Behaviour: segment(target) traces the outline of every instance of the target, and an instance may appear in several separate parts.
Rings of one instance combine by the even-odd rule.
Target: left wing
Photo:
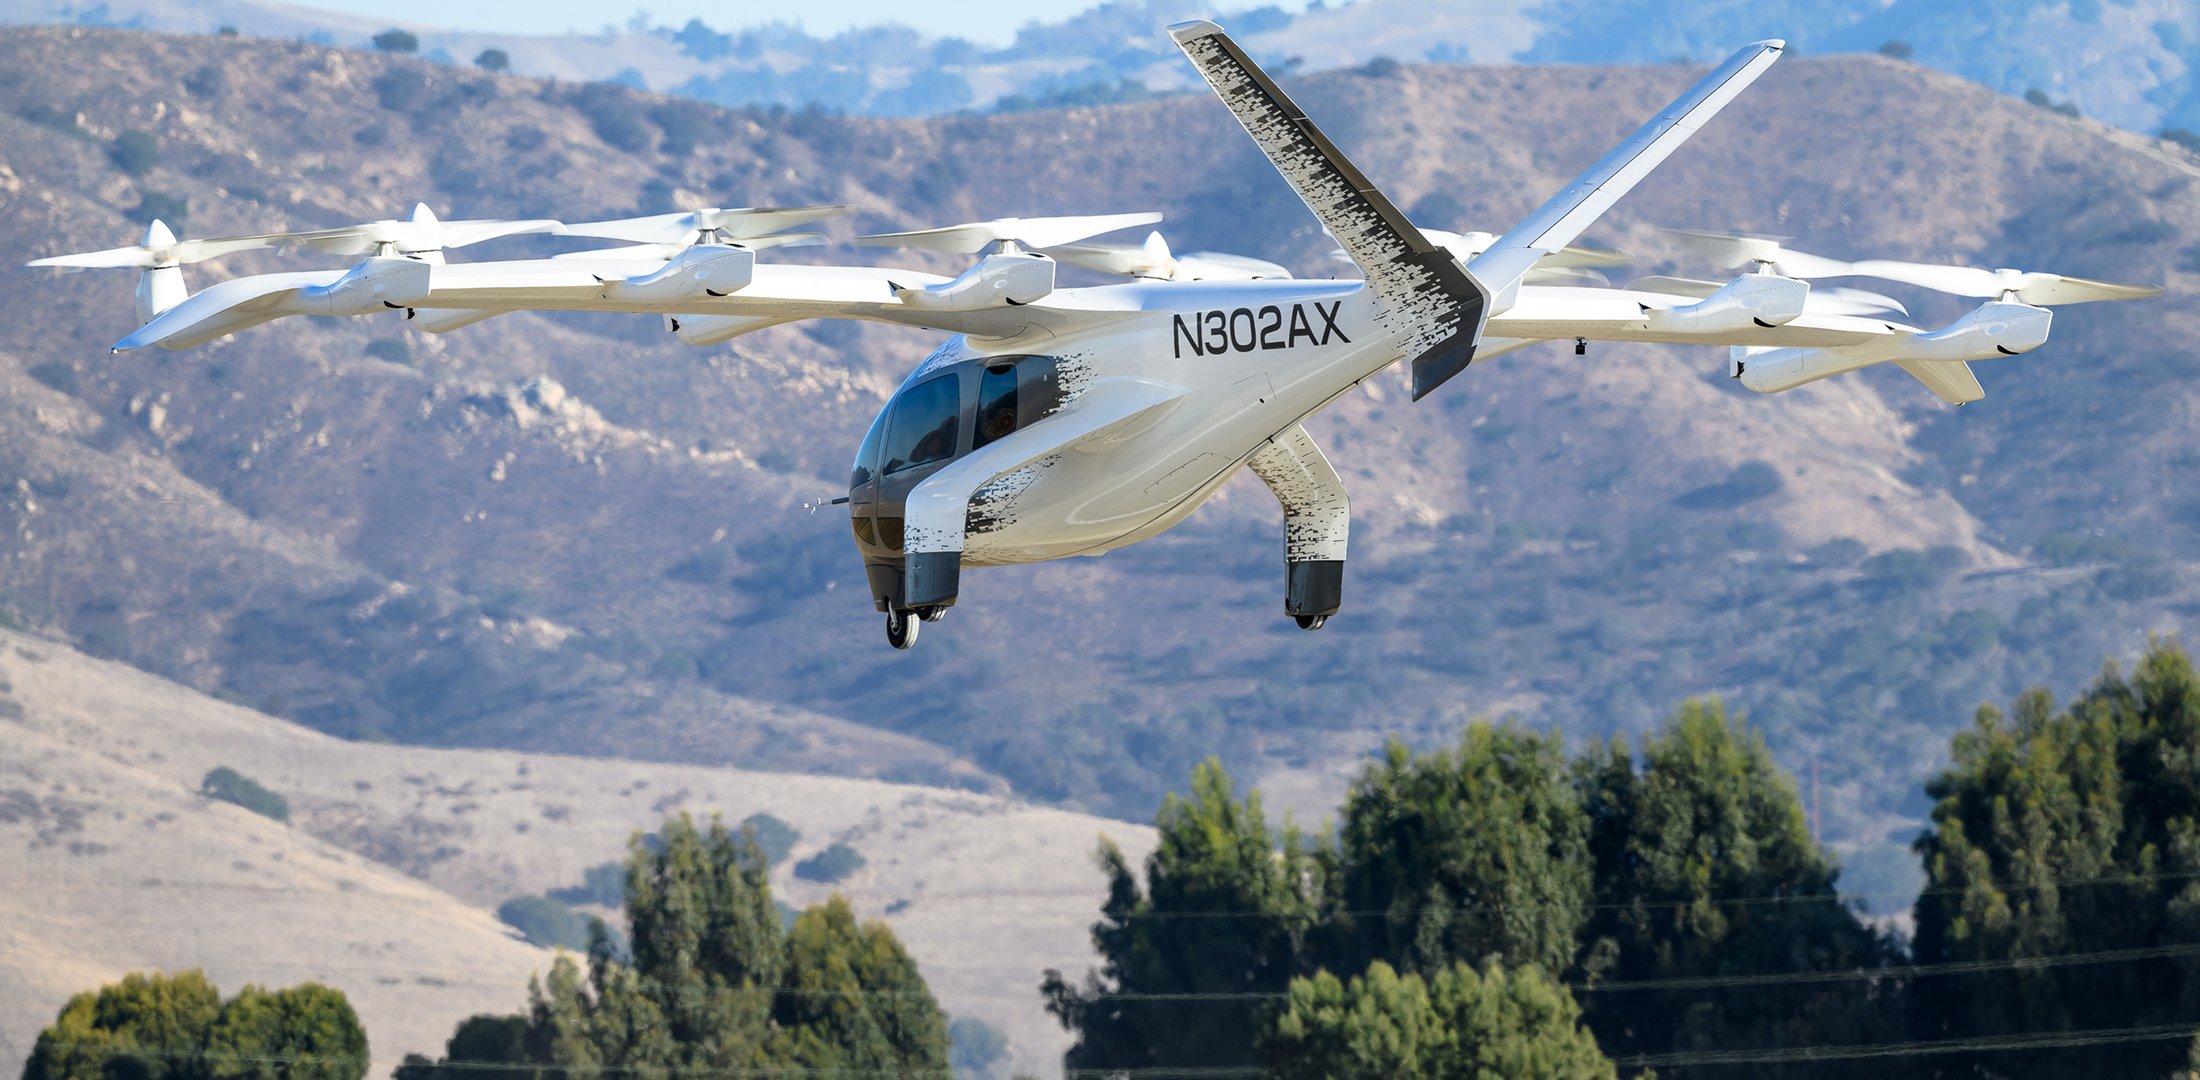
[[[262,275],[218,283],[174,306],[116,344],[116,351],[152,346],[182,349],[291,315],[358,315],[386,309],[485,312],[567,310],[758,318],[756,325],[812,318],[864,319],[987,337],[1011,337],[1035,327],[1054,331],[1122,315],[1064,305],[1003,303],[959,309],[909,303],[907,295],[953,284],[937,275],[899,269],[755,264],[754,253],[743,247],[697,244],[665,263],[572,258],[434,265],[404,258],[370,258],[352,270]]]

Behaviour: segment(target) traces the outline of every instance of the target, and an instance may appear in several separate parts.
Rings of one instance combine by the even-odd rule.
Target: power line
[[[1939,977],[2121,963],[2200,955],[2200,942],[2024,957],[1954,961],[1935,964],[1836,968],[1814,971],[1672,977],[1630,980],[1565,981],[1559,984],[1575,994],[1643,991],[1681,991]],[[661,979],[643,977],[626,967],[627,976],[616,982],[645,992],[661,991],[683,998],[720,996],[763,996],[813,999],[937,997],[927,990],[805,989],[759,986],[672,985]],[[1102,992],[1082,1000],[1146,1003],[1247,1002],[1286,998],[1287,991]],[[364,972],[372,969],[289,961],[252,959],[243,962],[252,966],[319,973],[342,971]],[[439,986],[503,987],[508,983],[484,977],[454,979],[426,976]]]

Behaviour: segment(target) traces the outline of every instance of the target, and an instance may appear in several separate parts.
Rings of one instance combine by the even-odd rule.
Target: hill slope
[[[1642,64],[1710,61],[1751,40],[1779,36],[1812,55],[1906,46],[1917,61],[2016,97],[2033,88],[2132,131],[2200,127],[2200,10],[2178,0],[2009,4],[1995,0],[1895,0],[1871,5],[1825,0],[1532,0],[1362,0],[1286,11],[1282,6],[1113,0],[1055,23],[1027,23],[1002,47],[927,36],[889,23],[818,38],[782,22],[721,32],[698,19],[679,27],[650,25],[646,12],[597,33],[546,35],[474,33],[411,25],[427,58],[462,65],[491,47],[506,52],[515,71],[539,77],[623,83],[728,104],[807,106],[884,115],[920,115],[1055,102],[1104,101],[1197,87],[1164,34],[1164,25],[1190,17],[1217,17],[1261,60],[1311,73],[1384,60],[1411,62]],[[0,0],[0,23],[65,23],[209,34],[226,25],[250,35],[364,48],[390,21],[258,0],[113,0],[89,6],[70,0]]]
[[[312,977],[343,989],[362,1013],[380,1077],[406,1052],[435,1052],[465,1015],[521,1007],[529,974],[546,970],[550,954],[519,942],[488,912],[507,898],[580,885],[587,868],[622,858],[628,837],[674,813],[778,816],[801,834],[773,877],[775,894],[799,908],[844,891],[864,918],[886,918],[952,1015],[981,1018],[1011,1037],[1017,1068],[1053,1074],[1067,1036],[1042,1010],[1036,988],[1045,967],[1080,971],[1091,961],[1087,933],[1104,886],[1090,858],[1103,831],[1138,859],[1152,846],[1151,829],[971,794],[861,780],[489,751],[443,751],[341,742],[45,641],[0,632],[0,847],[19,868],[0,889],[0,1037],[21,1056],[68,995],[133,969],[202,966],[227,991],[250,981],[286,985]],[[217,765],[236,769],[289,800],[289,827],[196,795],[200,779]],[[867,865],[833,885],[795,878],[793,864],[837,842],[854,846]],[[19,1057],[0,1059],[0,1073],[20,1071]]]
[[[0,271],[27,313],[0,368],[10,421],[0,474],[19,478],[0,520],[20,541],[0,570],[0,603],[93,649],[341,735],[853,772],[1015,791],[1139,819],[1206,754],[1291,791],[1309,816],[1333,804],[1344,770],[1385,735],[1448,740],[1466,715],[1514,712],[1584,737],[1641,729],[1686,694],[1721,693],[1754,714],[1792,768],[1820,759],[1829,832],[1878,853],[1851,864],[1896,889],[1904,801],[1973,706],[2041,680],[2069,688],[2150,631],[2175,631],[2194,615],[2200,505],[2189,489],[2192,301],[2064,309],[2047,350],[1980,370],[1991,397],[1958,413],[1887,371],[1758,399],[1727,381],[1716,351],[1538,348],[1486,364],[1420,406],[1380,379],[1313,425],[1354,487],[1357,521],[1346,614],[1313,636],[1277,617],[1275,504],[1242,479],[1175,533],[1105,559],[973,575],[956,613],[909,656],[884,651],[841,522],[797,511],[801,498],[837,493],[848,453],[886,392],[936,338],[838,324],[776,329],[709,352],[684,349],[636,318],[510,316],[440,339],[408,334],[398,318],[291,322],[180,355],[104,354],[128,326],[128,281]],[[593,217],[679,205],[855,201],[867,230],[1015,214],[1163,208],[1177,247],[1237,250],[1327,274],[1327,241],[1218,105],[1200,98],[1030,115],[899,121],[733,110],[284,43],[30,29],[0,33],[0,88],[34,119],[0,118],[0,248],[30,256],[118,243],[148,196],[186,196],[194,234],[319,225],[400,213],[419,197],[452,214]],[[2192,160],[2093,122],[2065,119],[1930,71],[1872,57],[1788,60],[1608,217],[1596,236],[1644,252],[1642,272],[1708,272],[1674,259],[1651,225],[1727,225],[1788,233],[1825,254],[1944,258],[2185,285],[2200,202]],[[1431,226],[1502,228],[1621,137],[1694,77],[1686,69],[1404,68],[1299,79],[1292,90],[1374,178]],[[140,178],[117,169],[107,142],[129,127],[155,133],[161,160]],[[234,525],[167,537],[168,493]],[[1942,297],[1904,295],[1928,324],[1963,310]],[[297,265],[248,254],[224,273]]]

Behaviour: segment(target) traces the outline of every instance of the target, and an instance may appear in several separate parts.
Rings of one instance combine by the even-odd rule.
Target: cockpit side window
[[[1046,356],[1027,356],[994,362],[985,368],[981,377],[974,446],[982,446],[1023,428],[1059,410],[1062,403],[1058,359]]]
[[[974,446],[983,446],[1018,429],[1018,366],[1012,362],[986,366],[981,379]]]
[[[873,479],[878,464],[878,455],[887,425],[887,411],[882,409],[867,432],[858,451],[852,471],[850,483],[851,490]]]
[[[961,400],[958,375],[951,372],[929,380],[905,391],[893,407],[888,423],[882,472],[888,473],[948,459],[954,455]]]

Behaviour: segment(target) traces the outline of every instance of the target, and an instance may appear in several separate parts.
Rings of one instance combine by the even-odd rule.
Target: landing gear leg
[[[1341,479],[1303,429],[1295,424],[1279,434],[1248,460],[1249,468],[1275,493],[1284,512],[1286,569],[1285,611],[1303,630],[1319,630],[1339,609],[1349,526],[1349,501]]]
[[[887,639],[892,647],[899,650],[909,649],[917,642],[921,625],[923,620],[907,609],[889,609],[886,614]]]

